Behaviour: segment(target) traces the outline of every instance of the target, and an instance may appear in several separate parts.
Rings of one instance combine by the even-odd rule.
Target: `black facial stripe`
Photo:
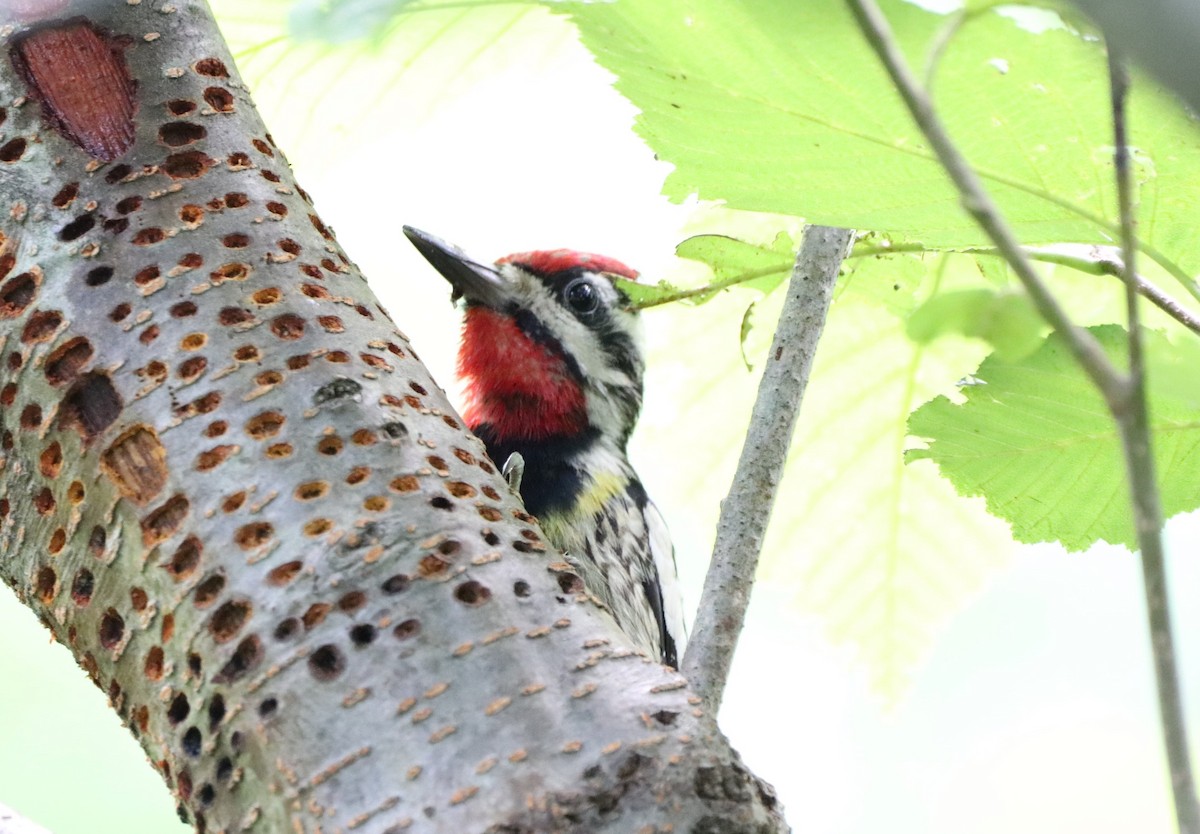
[[[639,353],[629,333],[614,325],[606,314],[605,328],[596,328],[604,350],[607,355],[611,357],[614,367],[633,380],[640,383],[642,376],[641,362]]]
[[[565,361],[569,371],[576,380],[583,381],[583,374],[575,358],[563,348],[562,344],[546,326],[530,311],[514,304],[510,306],[507,312],[513,319],[519,329],[532,340],[545,347]]]

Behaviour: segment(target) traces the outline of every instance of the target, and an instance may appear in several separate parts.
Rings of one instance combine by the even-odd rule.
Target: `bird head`
[[[473,259],[456,247],[414,228],[404,227],[406,236],[452,286],[452,300],[462,299],[466,307],[457,370],[464,381],[467,401],[463,416],[474,432],[484,428],[491,438],[508,442],[568,438],[592,431],[624,448],[641,408],[643,367],[638,314],[615,278],[636,279],[637,273],[613,258],[563,249],[526,252],[507,256],[489,265]]]

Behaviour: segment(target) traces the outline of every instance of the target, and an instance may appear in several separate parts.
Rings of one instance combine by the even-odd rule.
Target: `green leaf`
[[[747,242],[726,235],[704,234],[689,237],[677,246],[676,256],[708,265],[713,278],[698,287],[682,288],[664,280],[652,286],[617,278],[618,285],[629,296],[635,308],[643,309],[677,301],[687,301],[694,304],[704,304],[723,290],[736,286],[754,289],[766,294],[776,289],[789,274],[794,260],[795,242],[787,232],[779,231],[770,245],[761,245]]]
[[[1135,540],[1122,455],[1116,427],[1104,403],[1059,336],[1051,335],[1037,352],[1017,363],[990,356],[974,373],[975,384],[963,387],[964,402],[955,403],[943,395],[915,411],[909,422],[910,433],[927,440],[928,448],[908,452],[908,460],[931,459],[963,496],[983,496],[991,513],[1011,523],[1014,537],[1023,542],[1060,541],[1070,550],[1082,550],[1101,540],[1133,547]],[[1146,331],[1151,426],[1164,512],[1168,516],[1200,507],[1200,383],[1195,370],[1200,366],[1200,349],[1192,338],[1176,347],[1154,331]],[[1126,337],[1122,328],[1110,325],[1090,329],[1117,364],[1125,365]]]
[[[997,356],[1012,362],[1030,354],[1042,344],[1046,326],[1025,293],[979,288],[938,293],[913,312],[907,323],[907,335],[916,342],[927,343],[947,333],[954,333],[987,341],[995,347]]]
[[[739,347],[742,359],[746,369],[749,372],[753,370],[753,365],[747,352],[747,343],[754,328],[754,315],[756,311],[757,302],[752,302],[747,307],[743,315],[739,335]]]
[[[694,291],[679,287],[667,281],[663,280],[653,284],[646,284],[622,278],[616,278],[616,284],[629,297],[632,304],[636,309],[643,309],[689,298]]]
[[[934,256],[900,254],[857,257],[852,254],[843,265],[844,272],[835,288],[835,298],[840,298],[843,293],[852,293],[873,301],[900,318],[908,317],[930,291],[934,281],[930,273],[930,265],[937,263],[942,256]]]
[[[798,245],[789,234],[780,231],[769,244],[760,245],[721,235],[709,234],[690,237],[676,247],[676,256],[704,263],[714,272],[715,284],[722,286],[736,284],[768,294],[777,288],[790,275]]]
[[[616,87],[643,111],[636,127],[658,155],[676,165],[664,188],[668,196],[725,199],[731,207],[796,215],[818,223],[882,231],[938,249],[984,244],[986,238],[969,217],[841,0],[622,0],[618,3],[553,3],[572,14],[586,46],[617,76]],[[971,18],[952,36],[938,62],[934,89],[940,114],[1023,242],[1110,242],[1115,236],[1107,74],[1102,44],[1061,27],[1034,33],[993,11]],[[1130,102],[1130,121],[1142,162],[1138,169],[1142,250],[1190,287],[1200,268],[1200,248],[1194,247],[1194,219],[1200,212],[1200,134],[1180,105],[1139,77]],[[899,0],[884,0],[882,4],[903,49],[917,67],[946,19]]]

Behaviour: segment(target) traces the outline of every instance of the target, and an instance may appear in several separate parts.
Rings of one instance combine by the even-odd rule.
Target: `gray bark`
[[[787,829],[770,789],[746,770],[680,675],[636,653],[538,531],[317,214],[261,122],[203,2],[23,0],[2,11],[0,199],[0,576],[72,652],[134,733],[198,831],[511,832],[576,831],[774,832]]]
[[[690,640],[682,668],[709,708],[715,712],[719,708],[749,603],[762,547],[797,420],[841,265],[853,240],[854,230],[820,226],[807,226],[788,284],[787,293],[763,372],[739,462],[729,493],[722,503],[712,561],[708,571],[695,626],[696,635]]]

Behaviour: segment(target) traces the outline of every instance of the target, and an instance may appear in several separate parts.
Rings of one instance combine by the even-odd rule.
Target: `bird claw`
[[[525,464],[523,456],[517,452],[512,452],[503,465],[501,470],[509,485],[511,490],[515,493],[520,494],[520,488],[524,472]]]

